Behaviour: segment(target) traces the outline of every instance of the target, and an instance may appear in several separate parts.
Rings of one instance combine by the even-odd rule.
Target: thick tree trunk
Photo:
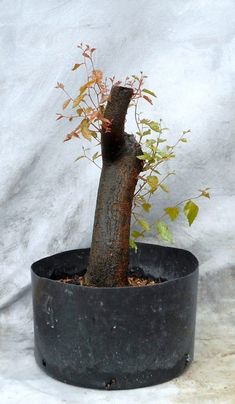
[[[133,93],[133,89],[117,86],[112,89],[108,103],[105,112],[105,117],[111,121],[111,132],[101,134],[101,141],[103,165],[100,179],[95,216],[89,264],[85,278],[85,285],[113,287],[127,285],[127,276],[129,252],[129,243],[131,212],[133,198],[138,176],[142,168],[142,162],[136,158],[141,152],[140,146],[136,141],[133,135],[129,135],[124,132],[124,124],[128,106]]]

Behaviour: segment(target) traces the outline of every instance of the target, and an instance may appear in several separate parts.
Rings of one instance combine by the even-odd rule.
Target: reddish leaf
[[[81,54],[85,57],[90,59],[90,56],[85,52],[84,52]]]
[[[149,96],[143,95],[143,98],[147,101],[152,105],[153,105],[153,104],[152,100],[148,97]]]
[[[57,86],[56,84],[55,88],[59,88],[64,89],[64,84],[62,83],[57,82]]]
[[[100,70],[93,70],[92,75],[92,80],[96,81],[94,82],[96,83],[100,83],[102,80],[103,76],[103,72]]]
[[[78,138],[79,138],[79,136],[77,132],[74,131],[72,132],[65,137],[64,142],[68,141],[75,137]]]

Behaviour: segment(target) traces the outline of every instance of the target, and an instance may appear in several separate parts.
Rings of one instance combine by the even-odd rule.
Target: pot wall
[[[148,274],[154,277],[163,277],[170,280],[158,285],[142,287],[108,288],[95,288],[61,283],[51,279],[63,274],[84,273],[90,249],[68,251],[40,260],[32,265],[32,275],[35,339],[35,358],[40,367],[50,375],[64,382],[86,387],[105,389],[124,389],[140,387],[161,383],[180,375],[193,359],[198,272],[198,262],[192,254],[184,250],[147,244],[139,244],[138,252],[130,254],[130,267],[138,265]]]

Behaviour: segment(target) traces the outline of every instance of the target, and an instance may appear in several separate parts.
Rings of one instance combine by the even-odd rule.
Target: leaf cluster
[[[72,67],[72,72],[84,68],[86,79],[75,96],[69,94],[63,83],[57,83],[56,88],[62,90],[66,96],[62,106],[62,112],[57,113],[57,120],[66,119],[70,122],[76,121],[76,125],[66,136],[64,141],[82,137],[91,142],[92,140],[96,142],[96,146],[100,147],[100,135],[103,131],[108,136],[111,122],[104,117],[104,110],[109,97],[112,86],[121,85],[133,88],[133,95],[129,108],[134,108],[134,118],[136,126],[135,136],[141,146],[142,152],[137,158],[143,161],[143,169],[138,181],[133,201],[132,215],[133,219],[132,224],[134,228],[131,233],[130,246],[137,249],[136,240],[145,236],[147,232],[155,232],[158,237],[167,242],[172,242],[173,238],[169,223],[176,221],[181,213],[186,217],[188,224],[192,225],[198,214],[199,207],[194,200],[205,197],[210,199],[209,188],[200,190],[198,195],[176,202],[174,206],[166,206],[164,212],[150,224],[147,218],[152,209],[151,198],[157,192],[169,192],[167,181],[170,176],[175,175],[174,171],[163,173],[162,169],[170,159],[174,159],[177,146],[188,141],[189,130],[183,131],[176,143],[172,144],[168,141],[168,129],[162,125],[162,119],[154,120],[144,117],[140,107],[142,102],[146,102],[151,106],[156,96],[155,92],[145,87],[146,76],[141,71],[139,75],[127,76],[123,82],[116,80],[115,76],[106,78],[101,70],[95,68],[94,59],[94,53],[96,49],[81,43],[78,47],[81,53],[81,60]],[[87,159],[100,168],[99,162],[101,155],[101,151],[96,151],[91,158],[88,152],[89,148],[82,146],[83,153],[75,160]],[[70,106],[70,114],[64,113]]]

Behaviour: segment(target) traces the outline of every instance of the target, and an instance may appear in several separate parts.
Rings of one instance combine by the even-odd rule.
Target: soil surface
[[[159,278],[145,277],[143,274],[143,270],[140,268],[132,268],[129,272],[128,281],[128,285],[126,286],[133,286],[137,287],[146,286],[151,286],[165,282],[167,280],[166,278],[158,277]],[[84,285],[84,275],[82,276],[78,274],[70,275],[65,274],[64,276],[55,280],[62,283],[80,285]]]

